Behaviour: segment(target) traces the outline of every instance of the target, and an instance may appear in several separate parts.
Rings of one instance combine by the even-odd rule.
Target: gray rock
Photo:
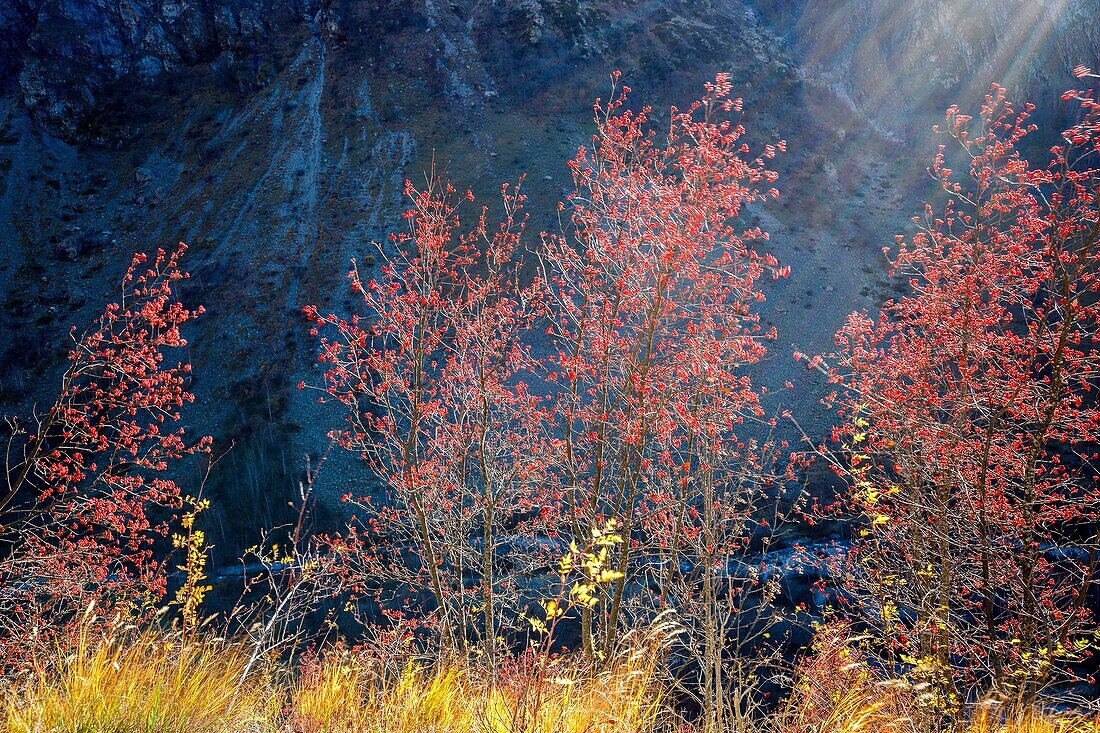
[[[735,579],[755,578],[763,582],[778,581],[782,598],[792,606],[803,606],[808,609],[819,612],[831,603],[830,594],[835,592],[838,579],[836,575],[843,565],[844,557],[851,547],[845,542],[834,540],[825,542],[813,543],[732,560],[725,571],[728,578]]]
[[[91,252],[107,247],[115,242],[113,233],[109,231],[78,231],[59,242],[55,247],[55,253],[58,258],[67,261],[74,261]]]
[[[273,32],[289,23],[302,24],[317,0],[181,0],[157,3],[143,0],[40,0],[32,5],[29,0],[0,0],[0,58],[23,58],[19,81],[25,103],[39,123],[69,139],[82,139],[81,131],[93,120],[102,97],[123,84],[152,85],[166,75],[182,73],[197,64],[209,62],[228,52],[244,58],[262,55]]]

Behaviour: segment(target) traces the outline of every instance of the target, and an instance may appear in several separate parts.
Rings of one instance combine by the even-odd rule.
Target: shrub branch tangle
[[[617,89],[607,104],[596,103],[596,135],[570,162],[575,188],[563,208],[569,217],[568,236],[544,235],[539,254],[552,296],[548,328],[554,350],[547,364],[554,390],[552,443],[564,491],[564,517],[573,536],[584,537],[607,517],[620,517],[624,538],[613,565],[618,573],[601,617],[586,609],[582,616],[582,640],[588,653],[611,653],[621,627],[644,620],[661,604],[676,607],[691,633],[686,638],[701,666],[702,704],[711,729],[726,724],[733,636],[753,635],[748,622],[738,628],[738,610],[748,611],[748,595],[764,591],[756,572],[738,573],[753,537],[767,536],[777,497],[769,476],[778,447],[749,438],[768,430],[760,395],[743,370],[766,356],[765,339],[754,308],[763,298],[761,280],[788,274],[770,255],[757,253],[751,245],[768,237],[761,229],[738,226],[743,206],[779,195],[775,189],[761,190],[778,178],[765,164],[786,146],[781,141],[752,158],[741,126],[729,118],[741,110],[741,100],[731,98],[729,79],[720,74],[701,99],[683,110],[672,109],[667,135],[653,133],[648,106],[634,113],[624,105],[628,88]],[[754,614],[763,618],[758,597]]]
[[[836,336],[841,358],[831,377],[844,387],[842,435],[852,448],[853,499],[867,521],[860,553],[877,620],[902,660],[912,666],[936,708],[951,712],[964,702],[986,694],[1027,699],[1052,677],[1058,662],[1082,657],[1090,643],[1085,633],[1096,627],[1084,599],[1096,582],[1100,496],[1095,462],[1100,416],[1094,391],[1100,365],[1097,341],[1100,324],[1100,220],[1098,216],[1100,113],[1092,93],[1066,93],[1082,106],[1081,122],[1064,133],[1045,167],[1031,167],[1018,146],[1034,128],[1028,121],[1031,106],[1017,111],[996,86],[981,109],[980,130],[971,133],[972,119],[951,108],[943,131],[965,159],[965,175],[950,171],[943,146],[930,169],[947,194],[942,211],[927,207],[915,237],[899,241],[893,268],[910,278],[910,295],[886,304],[877,320],[855,313]]]
[[[364,317],[348,321],[306,310],[318,326],[334,329],[335,337],[321,339],[321,361],[331,366],[326,374],[326,392],[348,407],[348,427],[336,434],[342,446],[360,452],[384,483],[386,497],[348,496],[360,508],[362,523],[352,542],[382,585],[397,583],[405,599],[380,599],[389,617],[416,625],[428,621],[451,647],[461,646],[472,632],[491,653],[504,623],[514,626],[518,603],[516,574],[525,570],[525,558],[536,548],[509,539],[535,536],[546,518],[544,458],[535,429],[539,407],[522,378],[532,363],[522,339],[534,315],[534,291],[519,286],[513,256],[523,229],[519,188],[502,188],[503,222],[490,232],[484,209],[475,228],[460,234],[455,190],[431,174],[423,191],[406,186],[413,206],[406,214],[410,231],[393,238],[394,255],[387,257],[379,278],[364,282],[355,268],[351,274],[353,288],[363,296]],[[425,589],[431,594],[431,607],[405,608],[409,596]],[[508,569],[500,560],[507,548]]]
[[[178,266],[185,249],[182,244],[172,253],[159,252],[148,266],[144,255],[136,255],[122,282],[119,300],[109,305],[90,332],[75,338],[57,400],[45,414],[27,423],[16,422],[6,453],[7,481],[0,503],[3,555],[0,565],[0,605],[3,627],[2,649],[5,663],[20,663],[19,655],[33,649],[33,642],[49,643],[92,603],[98,604],[97,612],[150,610],[165,591],[166,567],[153,553],[154,540],[167,534],[167,525],[155,516],[159,508],[180,508],[180,488],[164,474],[173,462],[209,447],[206,437],[188,444],[183,428],[178,426],[179,410],[195,398],[187,389],[189,364],[165,365],[165,351],[186,345],[179,328],[202,311],[190,311],[173,299],[173,283],[188,276]]]
[[[358,500],[366,513],[366,537],[389,548],[375,555],[375,568],[413,593],[426,588],[444,641],[460,646],[481,612],[477,635],[490,648],[501,629],[512,628],[520,596],[518,572],[531,569],[522,547],[556,549],[558,536],[584,542],[610,519],[620,520],[624,539],[609,562],[615,576],[598,604],[581,606],[582,641],[590,659],[613,651],[620,627],[653,615],[661,605],[677,605],[705,648],[708,707],[717,708],[725,694],[724,660],[732,598],[763,585],[753,576],[731,579],[730,563],[770,526],[758,512],[778,495],[767,475],[779,447],[736,436],[747,419],[766,424],[759,394],[742,370],[767,354],[754,306],[762,300],[761,279],[787,275],[774,258],[751,249],[766,233],[737,226],[742,206],[778,195],[765,161],[785,147],[781,141],[748,161],[743,129],[728,118],[741,110],[723,74],[687,110],[672,109],[667,135],[658,140],[646,109],[631,112],[617,74],[610,102],[596,102],[596,133],[569,164],[576,188],[560,208],[566,233],[541,235],[539,276],[528,290],[519,286],[514,262],[522,234],[518,192],[503,189],[504,222],[490,234],[484,211],[472,232],[461,234],[453,190],[432,176],[423,192],[410,188],[409,232],[397,238],[379,278],[366,283],[353,271],[352,286],[364,296],[363,317],[346,320],[307,310],[321,332],[321,360],[330,366],[324,388],[348,408],[348,427],[337,434],[344,446],[362,453],[386,484],[386,504]],[[496,559],[507,531],[517,536],[508,544],[510,576]],[[547,386],[535,398],[525,385],[545,375]]]

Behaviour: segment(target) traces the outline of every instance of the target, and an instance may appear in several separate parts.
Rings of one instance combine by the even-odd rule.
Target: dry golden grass
[[[802,662],[795,677],[793,690],[785,705],[776,717],[775,728],[783,733],[917,733],[921,728],[911,714],[913,703],[909,690],[895,681],[888,679],[866,664],[854,647],[846,626],[824,627],[815,637],[813,654]]]
[[[248,659],[241,649],[213,640],[186,642],[177,637],[147,632],[99,642],[83,636],[75,649],[52,660],[48,671],[42,670],[12,682],[3,709],[3,729],[11,733],[213,733],[262,731],[277,711],[277,703],[266,682],[253,680],[239,684]]]
[[[1100,720],[1094,717],[1064,713],[1056,715],[1032,711],[1006,716],[993,707],[979,712],[965,729],[965,733],[1100,733]]]
[[[240,682],[249,658],[243,648],[214,639],[191,641],[147,631],[99,642],[84,638],[72,653],[61,654],[37,671],[8,683],[0,714],[0,731],[11,733],[664,733],[674,729],[658,681],[659,653],[654,644],[638,644],[598,672],[570,658],[544,663],[534,658],[507,664],[493,676],[474,663],[439,664],[432,667],[410,666],[393,678],[380,677],[362,657],[348,652],[332,652],[296,679],[268,667]],[[882,677],[840,641],[818,645],[817,655],[803,666],[788,704],[775,717],[760,720],[759,733],[918,733],[924,729],[915,716],[912,690]],[[1100,733],[1100,720],[1083,716],[1028,713],[1008,716],[995,707],[983,707],[954,733]]]
[[[659,686],[655,683],[656,655],[652,650],[642,647],[625,654],[622,660],[597,674],[559,663],[544,667],[536,663],[519,665],[493,681],[463,665],[442,665],[427,670],[410,666],[400,678],[383,684],[371,678],[352,655],[331,655],[318,669],[299,682],[294,691],[290,717],[293,728],[302,733],[568,733],[646,733],[657,729],[663,705]]]
[[[293,692],[289,715],[291,727],[301,733],[366,733],[376,731],[418,731],[443,733],[468,729],[470,712],[463,675],[453,668],[427,674],[411,666],[402,677],[388,684],[378,684],[352,654],[331,655],[315,671],[298,681]]]
[[[926,733],[939,728],[926,717],[922,701],[926,696],[915,686],[886,676],[882,669],[870,666],[858,648],[859,638],[850,637],[848,627],[839,624],[823,627],[816,636],[813,655],[803,661],[796,675],[794,688],[783,709],[775,716],[771,728],[777,733]],[[1007,708],[991,704],[976,706],[966,720],[946,733],[1100,733],[1100,718],[1077,714],[1046,712],[1020,705]]]

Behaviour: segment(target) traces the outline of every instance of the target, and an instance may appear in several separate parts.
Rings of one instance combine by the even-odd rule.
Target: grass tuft
[[[267,681],[240,682],[249,658],[242,650],[216,640],[187,641],[173,635],[165,636],[151,631],[95,641],[83,634],[75,649],[50,661],[49,671],[38,670],[14,682],[4,706],[4,729],[10,733],[213,733],[261,731],[277,711],[277,702]]]
[[[642,646],[599,673],[590,672],[572,658],[543,664],[533,657],[520,658],[494,677],[484,675],[471,664],[441,664],[428,669],[410,665],[398,678],[387,681],[372,678],[367,666],[347,652],[332,654],[301,679],[295,689],[290,713],[291,727],[300,733],[640,733],[657,730],[663,708],[662,692],[655,682],[656,653]]]
[[[1094,717],[1069,713],[1047,714],[1034,710],[1029,710],[1022,713],[1004,714],[995,707],[982,708],[982,710],[973,718],[965,733],[1100,733],[1100,720]]]

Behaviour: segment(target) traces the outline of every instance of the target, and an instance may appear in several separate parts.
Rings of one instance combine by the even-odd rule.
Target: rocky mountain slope
[[[935,115],[950,103],[981,98],[993,80],[1007,87],[1016,97],[1029,99],[1044,109],[1049,108],[1067,83],[1073,67],[1081,63],[1096,69],[1100,62],[1100,7],[1095,0],[878,0],[755,0],[752,4],[767,25],[779,33],[799,61],[803,78],[830,86],[886,130],[912,136],[923,131],[927,114]]]
[[[18,72],[18,85],[26,106],[44,126],[66,138],[105,142],[97,136],[95,127],[109,92],[123,92],[137,85],[149,86],[166,77],[184,72],[200,63],[211,63],[246,87],[262,82],[263,52],[271,47],[272,37],[312,16],[317,11],[309,0],[290,0],[147,2],[40,0],[5,0],[0,6],[0,48],[6,49],[6,72]]]
[[[214,433],[226,455],[211,476],[224,524],[213,540],[230,557],[240,527],[277,518],[300,477],[306,454],[321,455],[333,417],[292,386],[316,378],[301,305],[346,308],[352,301],[342,278],[351,255],[366,258],[400,219],[402,180],[418,177],[433,161],[484,198],[525,171],[533,229],[556,227],[555,205],[570,180],[564,162],[589,135],[591,101],[607,94],[609,71],[620,68],[639,98],[660,107],[688,101],[716,71],[729,71],[747,106],[745,123],[754,139],[788,138],[790,153],[780,163],[782,201],[749,213],[772,233],[771,247],[794,275],[769,289],[763,315],[781,330],[774,356],[755,376],[774,390],[768,407],[790,406],[815,437],[827,429],[830,415],[816,403],[824,386],[790,359],[790,350],[826,351],[835,328],[851,308],[871,308],[885,294],[880,251],[919,205],[929,145],[919,138],[935,105],[1011,71],[1027,91],[1048,96],[1069,83],[1066,69],[1097,57],[1096,26],[1080,20],[1099,0],[1072,0],[1054,5],[1020,1],[1016,16],[998,2],[965,3],[978,16],[963,24],[952,2],[711,0],[0,0],[0,412],[26,411],[50,392],[69,323],[85,324],[102,305],[133,251],[188,241],[193,276],[182,296],[209,310],[190,335],[198,402],[187,416],[195,429]],[[366,478],[351,459],[333,454],[322,472],[320,490],[327,498]],[[1044,36],[1026,10],[1041,5],[1052,22]],[[968,27],[983,39],[972,50]]]

